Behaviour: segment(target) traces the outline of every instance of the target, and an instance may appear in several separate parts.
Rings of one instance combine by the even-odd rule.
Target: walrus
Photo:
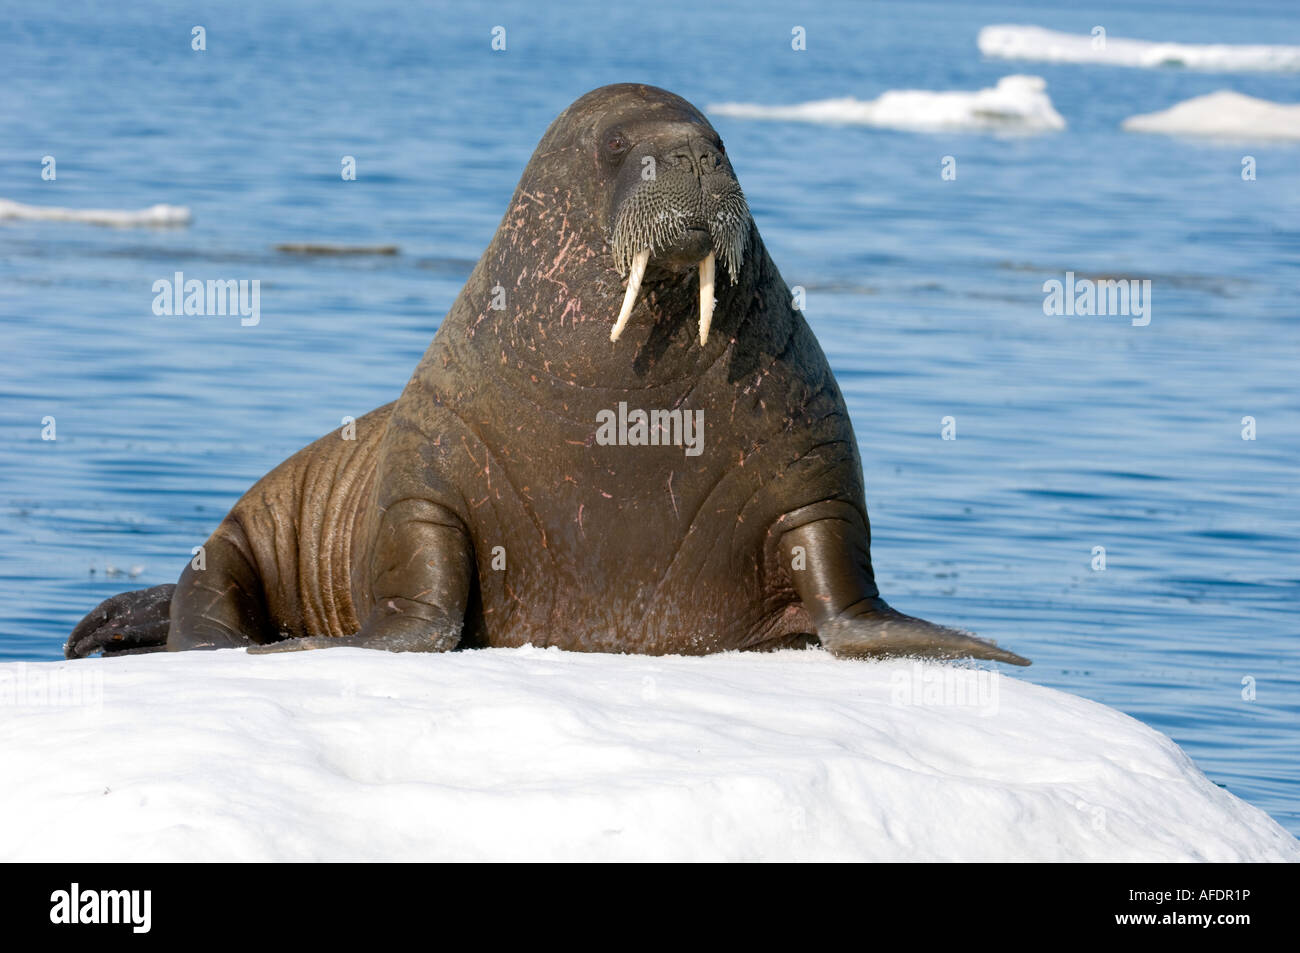
[[[83,619],[67,642],[66,656],[242,647],[256,653],[352,646],[395,651],[438,652],[471,647],[556,646],[564,650],[656,654],[697,654],[819,644],[837,657],[972,657],[1026,666],[1029,660],[970,634],[899,613],[882,599],[874,579],[861,462],[849,415],[826,358],[762,242],[721,139],[702,113],[674,93],[646,85],[618,84],[588,92],[553,120],[525,169],[499,227],[397,400],[308,445],[257,482],[223,519],[175,584],[112,597]]]

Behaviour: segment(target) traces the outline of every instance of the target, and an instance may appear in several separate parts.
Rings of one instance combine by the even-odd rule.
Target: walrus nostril
[[[687,169],[698,174],[698,170],[693,156],[688,153],[682,152],[673,153],[668,156],[668,166],[672,168],[682,168]]]
[[[697,175],[702,176],[716,171],[722,167],[722,155],[710,142],[694,139],[689,142],[671,149],[666,152],[662,161],[670,168],[688,169]]]

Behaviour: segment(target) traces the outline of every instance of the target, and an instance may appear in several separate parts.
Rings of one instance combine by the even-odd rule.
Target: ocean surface
[[[980,91],[1015,73],[1040,77],[1066,128],[914,131],[842,122],[715,118],[769,250],[788,283],[806,288],[806,309],[847,397],[864,461],[878,581],[901,610],[972,629],[1035,659],[1010,675],[1113,705],[1173,737],[1214,780],[1300,833],[1300,331],[1300,145],[1122,132],[1121,121],[1225,88],[1281,104],[1300,101],[1300,75],[985,59],[975,41],[985,25],[1024,23],[1072,33],[1191,43],[1300,44],[1300,13],[1293,2],[1072,4],[754,3],[740,11],[674,0],[656,5],[498,3],[485,10],[402,3],[206,5],[198,16],[171,3],[0,5],[0,199],[36,206],[138,210],[161,202],[190,208],[192,223],[172,228],[110,228],[67,222],[0,220],[0,660],[55,660],[71,627],[103,597],[172,580],[244,489],[286,456],[340,423],[395,398],[501,218],[518,176],[549,121],[582,92],[609,82],[644,80],[695,102],[782,106],[907,89]],[[187,277],[261,280],[261,324],[244,328],[237,317],[155,317],[152,283],[180,271]],[[1043,314],[1043,283],[1069,273],[1151,280],[1151,321]],[[285,241],[399,246],[398,255],[317,259],[275,251]],[[342,156],[356,157],[356,181],[341,179]],[[206,28],[206,51],[190,49],[193,26]],[[492,27],[505,26],[506,50],[492,50]],[[42,157],[55,157],[57,179],[42,179]],[[806,50],[791,49],[793,27],[805,28]],[[42,440],[43,418],[55,417],[56,440]],[[1255,440],[1242,440],[1243,417],[1255,419]]]

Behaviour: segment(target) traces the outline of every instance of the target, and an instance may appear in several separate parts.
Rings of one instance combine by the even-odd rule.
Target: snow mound
[[[70,222],[117,227],[142,227],[184,225],[191,221],[191,213],[187,207],[159,204],[140,211],[101,209],[76,209],[53,206],[35,206],[22,204],[8,200],[0,199],[0,220],[49,221]]]
[[[1221,91],[1183,101],[1166,110],[1130,117],[1122,122],[1121,127],[1127,131],[1235,139],[1275,139],[1300,140],[1300,104],[1284,104],[1256,98],[1226,90]]]
[[[753,860],[1179,860],[1244,861],[1300,859],[1300,844],[1265,814],[1211,783],[1169,738],[1103,705],[987,671],[905,661],[858,663],[835,660],[819,651],[724,655],[700,658],[585,655],[523,647],[420,657],[345,649],[256,657],[234,651],[0,666],[0,859],[8,861],[574,859]]]
[[[1250,71],[1300,71],[1300,46],[1272,45],[1194,44],[1151,41],[1066,33],[1033,26],[1015,25],[995,25],[982,28],[976,39],[979,49],[984,56],[1004,59],[1079,64],[1101,64],[1143,68],[1181,67],[1196,70],[1229,72]]]
[[[1012,75],[1001,78],[995,87],[969,91],[891,90],[872,100],[863,101],[852,97],[820,100],[785,106],[738,103],[711,104],[707,110],[714,115],[751,119],[798,121],[828,124],[855,124],[915,131],[962,131],[1035,133],[1065,129],[1066,122],[1055,109],[1046,91],[1046,83],[1040,76]]]

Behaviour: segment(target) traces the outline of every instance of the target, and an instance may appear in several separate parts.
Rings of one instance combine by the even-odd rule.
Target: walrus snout
[[[629,277],[623,303],[611,333],[611,341],[617,341],[631,316],[648,266],[674,274],[699,269],[699,334],[701,346],[707,342],[714,306],[714,281],[717,260],[721,259],[732,281],[737,281],[749,243],[750,214],[742,191],[721,146],[694,132],[689,136],[647,141],[628,151],[613,196],[611,251],[616,269]]]

